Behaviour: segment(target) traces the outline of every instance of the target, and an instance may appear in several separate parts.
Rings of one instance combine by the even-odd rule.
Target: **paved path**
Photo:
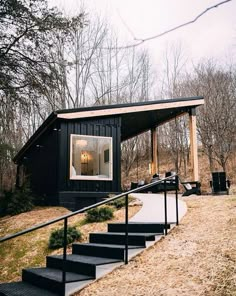
[[[153,194],[133,193],[132,196],[142,201],[142,207],[138,213],[128,221],[135,222],[164,222],[164,194]],[[98,279],[102,277],[116,268],[124,264],[123,262],[118,262],[118,263],[102,265],[96,267],[96,278]],[[176,222],[176,218],[175,197],[173,194],[168,194],[167,198],[168,212],[168,222]],[[66,285],[66,295],[68,296],[73,293],[81,289],[89,284],[95,280],[88,280],[90,281],[85,281],[70,283]],[[185,202],[179,200],[179,221],[187,211],[187,209]],[[139,249],[129,250],[129,260],[144,250],[146,248],[141,248]],[[163,236],[161,235],[157,235],[155,241],[147,241],[146,246],[147,248],[151,246],[158,240]]]
[[[134,193],[130,195],[142,201],[143,205],[139,212],[133,217],[129,220],[132,222],[163,222],[165,221],[164,216],[164,194],[150,194],[138,193]],[[167,212],[168,222],[175,222],[176,220],[176,204],[175,195],[173,194],[168,194],[167,197]],[[179,218],[179,220],[184,216],[187,211],[187,207],[184,201],[180,200],[178,200]]]

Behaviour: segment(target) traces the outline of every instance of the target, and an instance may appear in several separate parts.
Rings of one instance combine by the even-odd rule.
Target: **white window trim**
[[[70,161],[69,172],[70,180],[85,180],[104,181],[112,181],[113,179],[113,141],[112,137],[95,136],[79,134],[70,134]],[[78,136],[90,138],[110,139],[110,152],[109,159],[110,173],[110,177],[104,178],[100,177],[95,175],[95,176],[73,175],[72,170],[72,150],[73,148],[72,141],[75,136],[79,137]]]

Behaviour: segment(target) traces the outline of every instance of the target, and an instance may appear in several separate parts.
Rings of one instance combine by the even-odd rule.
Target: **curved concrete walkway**
[[[138,213],[128,221],[133,222],[165,222],[164,215],[164,194],[156,194],[132,193],[131,196],[138,199],[143,203],[142,207]],[[174,194],[167,194],[167,217],[168,222],[176,222],[176,202]],[[187,211],[187,207],[184,201],[178,199],[179,220],[184,216]]]

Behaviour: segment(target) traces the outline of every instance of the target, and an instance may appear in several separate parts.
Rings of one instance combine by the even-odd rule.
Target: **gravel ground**
[[[194,295],[227,296],[236,296],[236,196],[218,196],[213,197],[207,196],[200,197],[191,197],[185,198],[188,207],[188,211],[178,227],[174,228],[167,236],[153,246],[136,257],[126,267],[125,265],[115,270],[103,278],[88,286],[83,290],[75,294],[78,296],[92,296],[96,295],[109,296],[127,296],[131,295],[140,296],[148,295],[159,296],[190,296]]]

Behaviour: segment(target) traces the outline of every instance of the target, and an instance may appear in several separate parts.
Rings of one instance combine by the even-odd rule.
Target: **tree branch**
[[[26,27],[26,28],[19,36],[15,37],[14,41],[10,44],[8,46],[6,50],[2,55],[4,56],[4,55],[8,54],[8,53],[13,46],[23,37],[26,35],[30,28],[31,29],[33,26],[30,27]]]
[[[103,48],[106,49],[124,49],[136,47],[148,41],[159,38],[167,34],[177,30],[181,28],[194,23],[205,14],[209,12],[209,11],[222,5],[228,2],[233,1],[231,0],[227,0],[220,2],[215,5],[211,6],[207,8],[198,15],[192,20],[184,23],[172,28],[161,33],[144,39],[134,38],[135,41],[139,41],[136,43],[125,46],[120,46],[112,48]]]

